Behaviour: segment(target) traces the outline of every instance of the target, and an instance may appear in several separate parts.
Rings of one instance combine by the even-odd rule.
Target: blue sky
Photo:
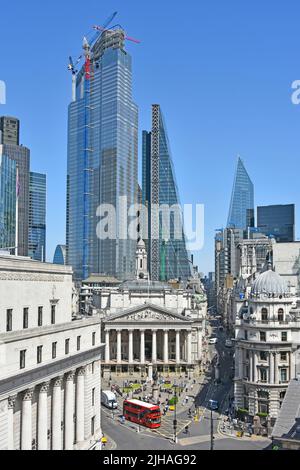
[[[21,121],[21,142],[31,149],[31,170],[48,173],[47,226],[47,257],[51,261],[56,244],[65,242],[65,196],[67,152],[67,108],[71,95],[71,78],[67,69],[68,55],[80,55],[82,37],[96,24],[100,24],[114,11],[118,11],[118,21],[130,35],[142,40],[140,45],[128,43],[127,48],[133,57],[134,98],[139,107],[140,138],[142,129],[150,129],[150,108],[152,103],[160,103],[166,119],[180,194],[182,203],[205,203],[205,247],[195,255],[201,271],[205,272],[214,269],[214,230],[226,224],[237,154],[241,155],[255,186],[255,205],[286,203],[295,203],[298,215],[300,204],[299,178],[300,140],[300,107],[291,103],[291,83],[300,77],[299,46],[299,25],[300,5],[297,0],[283,2],[247,0],[189,0],[185,2],[174,0],[105,0],[101,1],[55,0],[44,2],[37,0],[15,0],[1,5],[0,26],[0,80],[5,80],[7,87],[7,105],[0,105],[0,114],[16,115]]]

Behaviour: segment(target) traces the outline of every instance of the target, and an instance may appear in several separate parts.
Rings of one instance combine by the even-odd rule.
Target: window
[[[287,352],[280,352],[280,360],[283,361],[287,361]]]
[[[260,332],[260,341],[265,342],[266,342],[266,332]]]
[[[7,321],[6,330],[7,332],[11,332],[12,330],[12,315],[13,311],[12,309],[8,309],[7,312]]]
[[[80,351],[81,343],[81,336],[78,336],[77,339],[77,351]]]
[[[37,349],[37,362],[39,365],[42,361],[42,350],[43,346],[38,346]]]
[[[55,343],[52,343],[52,359],[56,359],[57,353],[57,342],[53,342]]]
[[[278,321],[283,322],[284,320],[284,311],[282,308],[278,310]]]
[[[24,308],[23,311],[23,329],[28,329],[28,313],[29,309],[28,308]]]
[[[43,324],[43,307],[38,307],[38,325],[40,328]]]
[[[65,342],[65,353],[66,355],[69,354],[69,349],[70,339],[66,339]]]
[[[261,312],[261,318],[262,322],[267,322],[268,318],[268,310],[265,308],[263,308]]]
[[[143,261],[141,258],[140,263],[140,268],[143,268]]]
[[[280,408],[281,408],[283,400],[284,400],[286,393],[286,391],[283,391],[279,393],[279,400]]]
[[[23,350],[21,351],[20,352],[20,369],[24,369],[25,367],[26,351],[27,350]]]
[[[54,325],[56,321],[56,307],[55,305],[51,305],[51,324]]]
[[[248,332],[246,329],[244,332],[244,339],[247,340],[248,340]]]
[[[95,370],[95,364],[93,361],[92,366],[92,374],[94,374]]]
[[[96,334],[94,331],[92,334],[92,346],[95,346],[96,342]]]
[[[94,415],[91,419],[91,435],[93,436],[95,433],[95,417]]]
[[[267,361],[267,352],[265,351],[260,351],[260,360],[263,361]]]
[[[281,335],[281,341],[287,342],[287,332],[282,332]]]
[[[92,391],[92,406],[95,406],[95,388],[93,388]]]
[[[263,382],[267,382],[267,369],[263,368],[261,368],[260,371],[260,381]]]
[[[288,382],[287,381],[287,370],[286,368],[282,368],[280,371],[280,379],[282,383]]]

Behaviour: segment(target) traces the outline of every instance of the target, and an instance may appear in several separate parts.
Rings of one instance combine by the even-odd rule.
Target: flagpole
[[[15,221],[16,219],[15,236],[15,256],[18,256],[18,218],[19,200],[19,170],[17,165],[16,170],[16,214]]]

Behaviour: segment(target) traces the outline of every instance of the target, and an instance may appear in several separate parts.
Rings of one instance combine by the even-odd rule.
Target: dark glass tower
[[[6,249],[15,247],[15,240],[16,234],[15,230],[16,226],[16,162],[4,155],[2,155],[0,151],[0,249]]]
[[[254,186],[246,170],[243,162],[239,156],[234,182],[228,218],[227,227],[241,229],[245,230],[249,227],[254,227],[255,223],[254,216]]]
[[[29,255],[32,259],[45,262],[46,258],[46,175],[44,174],[34,172],[30,172],[29,202],[29,243],[28,241],[29,249]]]
[[[138,173],[138,110],[132,99],[132,70],[131,57],[124,48],[125,33],[122,29],[104,31],[92,49],[91,75],[88,81],[83,67],[77,77],[75,101],[69,105],[68,144],[67,196],[67,264],[72,265],[76,279],[83,279],[94,273],[113,275],[121,280],[135,278],[135,262],[136,240],[126,239],[122,233],[130,222],[128,215],[121,211],[120,198],[126,198],[125,209],[137,203]],[[99,239],[96,232],[100,219],[97,213],[98,206],[106,204],[115,208],[118,219],[116,225],[116,236],[109,239]]]
[[[166,281],[172,279],[180,279],[185,280],[191,276],[191,269],[188,255],[183,227],[183,219],[181,210],[180,238],[175,231],[175,214],[170,212],[170,232],[168,240],[164,236],[164,221],[162,213],[159,213],[159,217],[155,217],[154,208],[156,206],[161,208],[163,204],[170,207],[180,204],[179,196],[169,142],[165,122],[159,105],[152,105],[152,133],[143,132],[143,198],[142,196],[143,203],[148,209],[148,255],[149,269],[152,280],[157,280]]]
[[[290,204],[288,205],[283,205],[261,206],[257,208],[257,225],[260,232],[268,236],[271,236],[275,238],[277,242],[291,242],[295,241],[295,204]]]

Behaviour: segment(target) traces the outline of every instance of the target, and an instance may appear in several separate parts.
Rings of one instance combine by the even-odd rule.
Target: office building
[[[33,259],[45,262],[46,258],[46,175],[44,174],[34,172],[30,172],[29,201],[29,243],[28,241],[29,249],[29,256]]]
[[[146,215],[148,221],[147,246],[149,257],[149,268],[151,279],[165,281],[176,279],[187,280],[191,275],[191,265],[186,247],[186,243],[183,225],[183,217],[176,180],[175,173],[165,121],[159,105],[152,105],[152,133],[143,132],[143,194],[142,199],[143,203],[148,209],[148,215]],[[165,219],[162,209],[163,205],[171,210]],[[177,211],[172,212],[173,206],[177,206]],[[166,228],[169,233],[165,234]]]
[[[75,279],[85,279],[91,274],[99,273],[118,277],[120,279],[133,279],[135,275],[135,262],[136,240],[128,238],[127,227],[129,223],[128,210],[130,206],[137,203],[138,173],[138,110],[132,98],[132,60],[124,46],[125,34],[123,29],[105,30],[94,45],[91,52],[91,74],[87,73],[84,66],[77,75],[76,92],[69,107],[68,142],[67,207],[67,263],[73,266]],[[103,208],[109,206],[115,209],[117,220],[110,214],[109,223],[111,228],[115,227],[117,232],[107,239],[97,233],[97,226],[106,214],[99,215],[99,207]]]
[[[0,154],[0,248],[9,251],[9,249],[15,247],[15,239],[16,235],[15,231],[16,225],[16,162],[5,155]]]
[[[53,259],[53,263],[56,264],[65,265],[66,263],[66,246],[64,245],[57,245],[54,255]]]
[[[295,204],[290,204],[288,205],[281,205],[261,206],[257,208],[257,225],[259,230],[263,233],[276,239],[277,243],[284,242],[295,242]]]
[[[19,144],[19,119],[8,117],[1,117],[0,120],[1,124],[0,141],[0,156],[6,157],[15,162],[18,173],[18,186],[19,190],[18,205],[18,245],[17,253],[22,256],[28,256],[28,238],[29,216],[29,193],[30,153],[29,149]],[[12,246],[15,247],[15,241]]]
[[[99,447],[99,443],[102,436],[100,417],[100,396],[101,378],[100,359],[104,346],[101,342],[101,330],[99,317],[86,318],[84,322],[80,321],[72,321],[72,269],[68,267],[38,262],[29,258],[0,255],[0,430],[0,450],[86,450]]]
[[[254,227],[255,223],[254,216],[254,187],[241,158],[239,156],[237,166],[234,182],[228,218],[227,227],[246,230],[250,227]]]

